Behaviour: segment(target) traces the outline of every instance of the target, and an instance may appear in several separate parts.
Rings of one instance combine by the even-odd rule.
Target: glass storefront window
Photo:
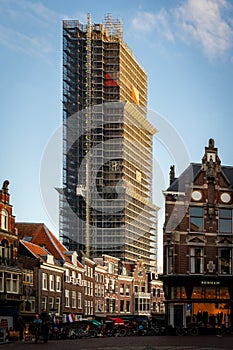
[[[197,286],[193,288],[192,295],[192,299],[224,299],[229,300],[230,298],[229,292],[227,287],[221,287],[211,286],[201,287]]]
[[[172,299],[186,299],[187,297],[186,292],[184,287],[180,286],[176,287],[172,287],[171,291],[172,293]]]

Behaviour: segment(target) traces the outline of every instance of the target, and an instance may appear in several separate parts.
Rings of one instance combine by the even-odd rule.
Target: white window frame
[[[42,289],[44,290],[48,290],[48,278],[47,274],[43,272],[42,275]]]
[[[1,229],[6,230],[8,230],[9,226],[9,214],[8,212],[4,207],[1,212]]]
[[[55,287],[54,279],[54,275],[49,275],[49,283],[50,291],[54,291],[55,290],[54,286]]]
[[[8,293],[19,294],[19,274],[11,273],[7,272],[6,275],[6,293]]]
[[[56,276],[56,291],[59,291],[60,293],[61,289],[61,276]]]
[[[76,291],[72,291],[72,295],[71,306],[72,308],[76,308],[77,302],[76,295]]]
[[[69,290],[65,290],[65,307],[70,307],[70,297]]]
[[[200,246],[193,246],[195,247],[190,247],[190,273],[193,274],[203,274],[204,272],[204,248]],[[196,271],[196,267],[197,259],[200,260],[200,271]],[[199,249],[201,250],[201,255],[196,255],[196,250]]]

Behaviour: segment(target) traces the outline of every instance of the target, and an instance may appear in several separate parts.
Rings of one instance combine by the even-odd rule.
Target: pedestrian
[[[25,323],[22,318],[23,317],[19,316],[15,329],[17,330],[15,331],[19,331],[19,335],[20,335],[19,337],[20,341],[24,341],[24,335],[25,327]]]
[[[42,330],[43,342],[46,343],[48,342],[49,335],[50,323],[51,323],[50,316],[46,311],[47,310],[43,309],[40,315],[40,317],[42,321]]]
[[[41,328],[42,326],[42,321],[38,313],[35,315],[35,319],[33,321],[33,325],[35,326],[34,329],[35,343],[37,343],[41,334],[42,330]]]

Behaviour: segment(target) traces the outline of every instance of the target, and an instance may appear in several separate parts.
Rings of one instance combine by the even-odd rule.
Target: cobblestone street
[[[75,349],[84,350],[118,350],[122,349],[129,350],[167,350],[171,349],[190,350],[194,349],[205,350],[220,349],[218,350],[228,349],[232,349],[233,337],[229,336],[219,337],[213,335],[211,336],[199,336],[195,337],[189,336],[166,336],[144,337],[124,337],[102,338],[68,340],[55,341],[55,340],[50,341],[46,344],[41,343],[35,344],[31,342],[18,342],[0,345],[0,350],[36,350],[34,349],[40,350],[46,348],[50,350],[71,350]]]

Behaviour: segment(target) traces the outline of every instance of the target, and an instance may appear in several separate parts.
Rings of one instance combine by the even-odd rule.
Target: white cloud
[[[161,11],[155,14],[156,13],[146,12],[138,12],[136,16],[134,17],[132,21],[132,25],[134,29],[135,30],[146,33],[152,32],[155,30],[161,34],[166,37],[167,40],[172,41],[174,40],[172,32],[170,28],[169,21],[169,15],[165,9],[161,9]]]
[[[233,28],[227,16],[227,10],[231,10],[230,5],[224,0],[189,0],[175,10],[175,14],[177,22],[176,23],[179,35],[181,36],[186,43],[190,43],[192,39],[200,45],[207,57],[211,58],[221,56],[227,53],[228,50],[232,48],[233,38]]]
[[[156,13],[139,11],[132,21],[132,25],[135,31],[142,32],[148,35],[152,33],[159,37],[165,38],[169,41],[182,40],[187,45],[191,45],[195,42],[200,46],[203,52],[208,58],[223,57],[229,53],[233,46],[233,22],[232,18],[233,12],[233,7],[230,2],[223,0],[184,0],[178,7],[163,9]]]

